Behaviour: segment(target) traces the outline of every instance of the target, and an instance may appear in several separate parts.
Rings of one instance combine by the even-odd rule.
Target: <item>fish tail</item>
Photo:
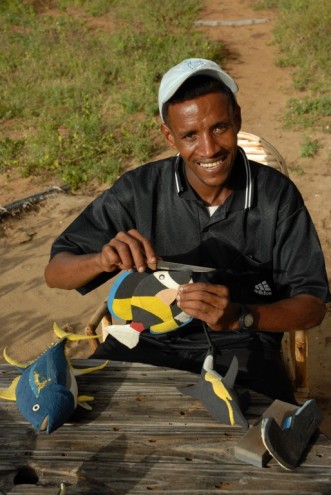
[[[98,371],[102,369],[108,365],[109,361],[107,360],[100,365],[98,366],[86,368],[80,368],[82,369],[76,368],[74,368],[71,364],[71,368],[73,371],[75,376],[77,376],[94,372],[94,371]]]
[[[7,347],[5,347],[3,351],[3,355],[5,360],[10,364],[18,368],[24,369],[28,367],[31,363],[21,363],[18,361],[10,357],[7,353]]]
[[[84,340],[95,338],[99,338],[99,336],[97,335],[86,335],[70,333],[60,328],[56,322],[54,322],[53,328],[55,335],[61,339],[65,338],[71,341],[75,341]]]

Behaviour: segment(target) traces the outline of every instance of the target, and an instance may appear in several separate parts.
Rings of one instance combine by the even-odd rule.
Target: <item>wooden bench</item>
[[[94,395],[93,411],[88,411],[78,408],[70,421],[50,435],[37,432],[24,420],[13,402],[0,401],[0,493],[15,495],[59,495],[61,482],[65,485],[67,495],[115,495],[133,494],[206,495],[219,493],[258,494],[293,493],[297,495],[330,494],[331,480],[331,443],[322,433],[315,439],[303,463],[295,471],[285,471],[273,459],[266,468],[259,468],[235,459],[234,448],[245,433],[241,428],[221,425],[210,417],[201,403],[179,392],[177,387],[195,383],[198,377],[191,373],[137,364],[132,365],[114,362],[100,372],[78,377],[80,394]],[[247,413],[250,423],[254,423],[270,403],[264,396],[254,395]],[[0,388],[6,388],[18,373],[12,366],[3,363],[0,367]],[[78,361],[75,365],[87,366],[97,364],[92,361]]]

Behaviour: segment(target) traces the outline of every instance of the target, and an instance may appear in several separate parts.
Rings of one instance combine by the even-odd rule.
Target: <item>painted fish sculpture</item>
[[[138,343],[141,332],[148,329],[152,333],[163,333],[175,330],[191,321],[191,317],[184,312],[177,306],[176,299],[178,288],[181,284],[192,283],[192,271],[158,271],[141,273],[135,272],[123,272],[112,286],[107,302],[109,310],[113,317],[130,323],[122,325],[111,325],[104,328],[104,333],[109,334],[128,347],[133,349]]]
[[[223,424],[234,426],[240,426],[244,428],[248,428],[248,422],[242,411],[249,405],[249,393],[245,392],[240,396],[234,389],[234,384],[238,371],[238,360],[236,356],[233,357],[229,369],[224,377],[214,370],[214,363],[213,350],[209,348],[204,362],[198,384],[179,389],[181,392],[192,397],[200,400],[205,406],[212,417]]]
[[[298,466],[306,448],[309,443],[312,436],[324,418],[318,407],[315,399],[309,399],[293,413],[285,417],[281,426],[277,422],[274,417],[263,417],[261,425],[261,435],[264,446],[278,463],[282,467],[287,470],[295,469]]]
[[[81,369],[74,368],[65,352],[67,341],[74,341],[91,338],[95,338],[98,336],[89,336],[67,333],[54,323],[54,331],[59,340],[48,348],[34,361],[22,364],[9,357],[5,348],[4,355],[7,362],[17,367],[22,375],[16,377],[8,388],[0,390],[0,398],[16,402],[17,406],[23,417],[33,425],[36,429],[50,433],[54,431],[61,426],[71,417],[78,405],[91,410],[89,403],[94,397],[78,395],[78,388],[76,376],[102,369],[107,365],[107,361],[96,367]]]

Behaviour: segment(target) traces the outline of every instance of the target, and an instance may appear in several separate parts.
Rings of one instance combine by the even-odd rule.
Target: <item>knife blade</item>
[[[198,273],[211,272],[213,272],[217,270],[214,268],[191,265],[179,263],[160,260],[157,263],[157,269],[160,270],[186,271],[194,272]]]

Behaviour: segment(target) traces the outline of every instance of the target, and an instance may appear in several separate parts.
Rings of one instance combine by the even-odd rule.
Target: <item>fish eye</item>
[[[165,275],[164,274],[160,274],[159,276],[159,280],[164,280],[165,279]]]
[[[33,412],[35,412],[39,411],[40,407],[40,405],[38,404],[34,404],[32,408]]]

